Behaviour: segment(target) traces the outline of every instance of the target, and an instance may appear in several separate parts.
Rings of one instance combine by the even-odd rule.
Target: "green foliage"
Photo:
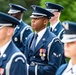
[[[75,17],[76,19],[76,12],[75,14],[76,10],[76,0],[65,0],[67,1],[63,0],[41,0],[40,4],[41,4],[42,7],[45,7],[45,2],[53,2],[58,4],[62,4],[60,5],[64,6],[64,9],[61,14],[61,19],[60,17],[61,21],[66,21],[67,20],[72,21],[76,21]]]
[[[27,11],[25,12],[24,13],[23,19],[26,23],[30,25],[30,17],[31,13],[30,6],[34,4],[35,5],[40,5],[40,0],[0,0],[0,12],[2,12],[7,13],[9,9],[9,3],[13,3],[21,5],[26,8],[27,8]]]
[[[0,7],[0,12],[4,12],[7,13],[9,9],[9,3],[13,3],[21,5],[28,9],[26,12],[24,12],[23,20],[27,23],[30,24],[30,18],[29,18],[31,14],[30,6],[34,4],[35,5],[40,5],[45,8],[45,2],[52,2],[63,5],[64,7],[64,9],[61,14],[60,20],[63,21],[69,20],[70,21],[76,21],[75,17],[76,19],[76,13],[75,15],[76,9],[75,10],[76,4],[76,0],[71,1],[73,0],[65,0],[67,1],[63,0],[40,0],[42,1],[38,0],[0,0],[0,5],[1,9]]]
[[[70,58],[66,58],[66,62],[69,62]]]
[[[62,11],[60,20],[63,21],[69,20],[70,21],[75,21],[76,23],[76,18],[75,20],[76,16],[76,0],[65,0],[67,1],[63,0],[41,0],[40,5],[45,8],[45,2],[51,2],[55,3],[60,4],[63,6],[64,6],[64,10]],[[66,58],[67,63],[69,60],[69,58]]]

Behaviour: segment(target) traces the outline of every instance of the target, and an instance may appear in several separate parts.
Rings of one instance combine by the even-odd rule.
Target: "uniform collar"
[[[51,27],[53,31],[54,29],[60,21],[57,21],[54,25],[50,25],[50,29]]]
[[[45,28],[36,34],[38,34],[38,37],[42,37],[44,34],[46,30],[46,28]]]
[[[21,22],[22,22],[22,18],[21,20],[18,21]]]
[[[46,31],[46,28],[45,28],[36,34],[38,34],[36,45],[37,45],[40,40],[43,36]]]
[[[66,73],[67,72],[72,68],[71,60],[70,60],[66,69]]]
[[[5,44],[1,49],[0,47],[1,57],[3,55],[6,49],[11,41],[11,39],[9,42]]]
[[[76,64],[74,65],[72,65],[72,61],[70,60],[68,65],[66,69],[66,72],[70,71],[72,67],[72,72],[76,74]]]

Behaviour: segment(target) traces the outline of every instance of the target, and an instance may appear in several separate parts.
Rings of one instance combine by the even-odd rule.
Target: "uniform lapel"
[[[14,35],[18,33],[20,28],[20,26],[18,25],[15,30],[15,31]]]
[[[29,49],[31,46],[34,35],[34,33],[32,33],[29,37],[28,41],[29,43],[28,42],[29,47],[28,45]]]
[[[48,29],[47,29],[43,36],[37,45],[35,49],[34,54],[39,50],[40,50],[41,47],[45,45],[43,44],[45,44],[48,37],[47,38],[48,34]]]
[[[62,75],[62,74],[67,67],[69,65],[67,63],[63,65],[62,65],[57,72],[57,74],[55,75]]]
[[[60,26],[60,22],[59,22],[52,32],[56,34],[57,34]]]

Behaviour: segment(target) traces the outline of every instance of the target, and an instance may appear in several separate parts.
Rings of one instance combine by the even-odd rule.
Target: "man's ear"
[[[45,25],[47,25],[49,21],[48,19],[45,19],[44,22]]]
[[[14,32],[14,28],[8,28],[8,32],[7,30],[8,35],[12,35]]]

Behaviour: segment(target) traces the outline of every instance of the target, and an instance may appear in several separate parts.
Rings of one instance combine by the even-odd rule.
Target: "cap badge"
[[[48,4],[46,2],[46,6],[48,6]]]
[[[67,23],[62,23],[62,24],[67,31],[69,28],[69,24]]]
[[[33,6],[33,9],[36,10],[36,6]]]

